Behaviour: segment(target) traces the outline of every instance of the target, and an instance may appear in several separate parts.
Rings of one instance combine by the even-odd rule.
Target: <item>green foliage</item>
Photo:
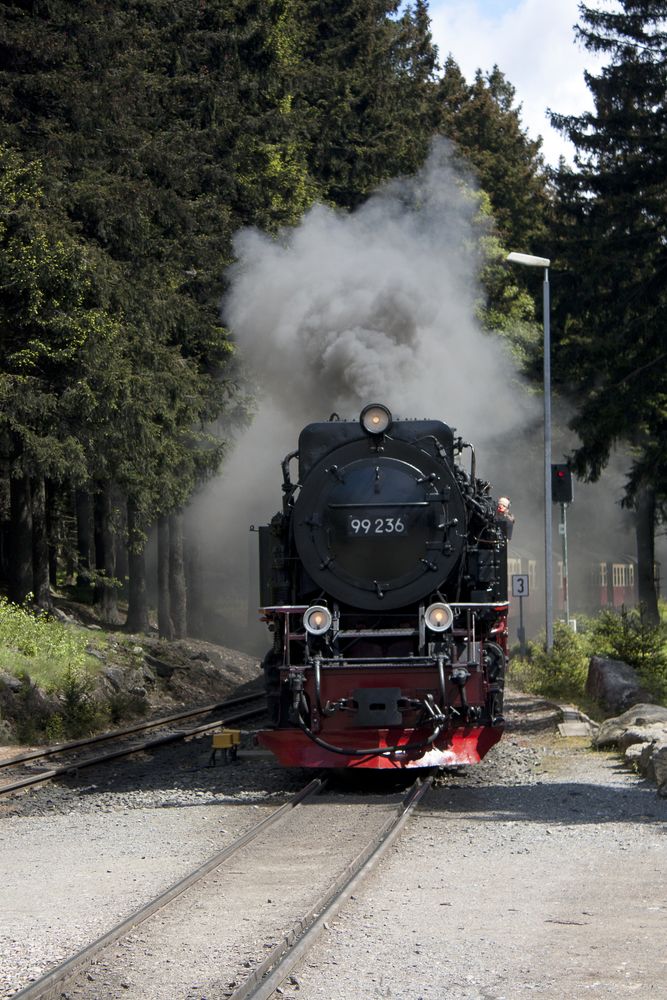
[[[64,494],[72,487],[99,496],[116,491],[133,511],[128,548],[137,556],[156,517],[183,508],[201,481],[218,469],[225,452],[225,437],[248,403],[242,399],[240,363],[218,313],[234,233],[244,225],[275,232],[295,223],[317,198],[344,209],[356,206],[381,182],[421,167],[434,133],[444,129],[473,164],[480,180],[479,247],[490,305],[479,305],[485,328],[503,333],[517,354],[527,353],[534,329],[530,300],[503,264],[505,241],[526,247],[540,231],[544,195],[538,143],[531,143],[521,128],[512,88],[497,68],[468,87],[450,66],[440,86],[426,0],[272,0],[263,4],[236,0],[141,0],[33,3],[5,0],[0,5],[3,57],[0,75],[0,451],[12,477],[46,478]]]
[[[506,262],[507,251],[521,249],[536,253],[544,251],[548,202],[547,178],[540,150],[541,140],[530,140],[521,124],[520,109],[514,105],[515,90],[496,66],[489,74],[477,73],[472,84],[468,84],[451,55],[445,62],[442,75],[435,92],[436,128],[454,143],[457,154],[472,171],[488,204],[485,210],[492,226],[483,243],[484,264],[481,277],[487,300],[480,310],[480,320],[487,330],[501,333],[508,342],[519,364],[526,368],[541,346],[540,328],[535,321],[535,295],[527,290],[525,269],[508,269]]]
[[[14,473],[40,474],[55,478],[82,479],[85,475],[85,456],[72,422],[74,399],[67,393],[74,383],[77,361],[90,343],[103,334],[111,319],[90,301],[91,274],[82,243],[73,235],[63,211],[46,201],[41,186],[41,166],[37,163],[28,163],[14,150],[0,143],[0,387],[0,434],[13,443],[9,453]]]
[[[0,597],[0,647],[3,668],[19,677],[25,676],[45,687],[59,682],[70,670],[80,674],[95,670],[97,661],[86,653],[88,639],[82,632],[44,614],[35,614]]]
[[[667,316],[667,291],[663,279],[667,238],[667,194],[664,183],[667,161],[664,138],[667,115],[667,36],[664,30],[665,5],[648,0],[621,0],[615,11],[601,11],[582,4],[578,35],[589,50],[604,53],[608,63],[598,75],[586,75],[595,109],[580,116],[553,115],[553,122],[573,143],[577,151],[574,169],[562,165],[556,179],[557,204],[553,224],[554,248],[557,252],[555,378],[578,402],[572,425],[582,442],[574,457],[578,472],[596,479],[607,462],[614,443],[622,440],[634,449],[625,498],[631,505],[642,486],[651,486],[661,497],[667,496],[667,459],[664,444],[667,427],[667,373],[664,333]]]
[[[667,702],[667,622],[663,620],[657,625],[649,618],[643,605],[636,609],[623,608],[618,611],[603,611],[593,624],[591,638],[596,652],[625,662],[636,669],[643,685],[662,702]]]
[[[589,661],[592,651],[590,636],[585,633],[573,632],[564,622],[555,622],[554,627],[554,643],[552,652],[547,653],[543,640],[528,643],[526,660],[515,656],[511,657],[509,676],[512,683],[519,688],[557,700],[581,702],[584,698],[584,693]]]
[[[103,722],[103,715],[99,705],[92,695],[92,679],[89,674],[69,664],[58,682],[52,689],[61,704],[61,711],[52,716],[48,723],[52,732],[58,730],[68,739],[76,739],[90,734]]]
[[[641,683],[659,702],[667,704],[667,617],[657,626],[651,622],[642,606],[637,609],[604,610],[593,620],[578,616],[578,630],[576,634],[562,622],[554,623],[554,647],[551,654],[546,653],[543,639],[528,643],[526,658],[521,659],[515,649],[510,661],[510,678],[515,687],[558,700],[573,701],[581,706],[587,704],[585,689],[590,657],[595,654],[621,660],[636,669]]]
[[[294,78],[294,108],[306,153],[309,170],[326,202],[346,208],[358,206],[381,181],[414,171],[424,162],[434,130],[433,93],[437,54],[431,39],[426,5],[419,0],[399,13],[400,0],[300,0],[299,44],[300,62]]]
[[[527,248],[534,253],[542,252],[546,235],[547,187],[543,160],[540,153],[541,139],[531,140],[521,124],[520,109],[514,105],[515,90],[496,65],[488,75],[478,71],[472,84],[468,85],[451,55],[445,62],[443,75],[438,87],[439,109],[439,130],[456,144],[459,151],[475,170],[482,188],[490,197],[497,228],[502,240],[510,249]]]

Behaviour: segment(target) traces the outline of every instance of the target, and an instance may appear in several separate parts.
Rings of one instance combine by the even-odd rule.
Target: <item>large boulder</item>
[[[622,712],[637,703],[651,701],[650,696],[641,686],[635,670],[625,662],[598,656],[591,656],[586,685],[586,693],[612,712]]]
[[[667,738],[665,741],[656,745],[653,752],[651,759],[655,779],[658,786],[658,792],[660,796],[667,797]]]
[[[633,732],[634,736],[632,742],[653,742],[658,734],[654,727],[658,727],[667,731],[667,708],[657,705],[645,703],[635,705],[617,717],[608,719],[603,722],[593,739],[593,744],[598,748],[607,748],[620,745],[622,737],[629,732]],[[642,732],[650,726],[650,732],[646,735]]]
[[[659,796],[667,797],[667,707],[651,704],[639,704],[617,717],[604,721],[592,741],[597,748],[617,746],[624,751],[625,760],[648,780],[657,784]]]
[[[620,749],[624,751],[632,745],[639,744],[655,744],[667,738],[667,723],[656,722],[652,724],[631,726],[623,731],[616,742]]]

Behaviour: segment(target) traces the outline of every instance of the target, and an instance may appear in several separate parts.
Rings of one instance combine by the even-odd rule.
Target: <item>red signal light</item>
[[[557,503],[571,503],[573,499],[573,490],[572,473],[569,467],[563,463],[551,465],[551,482],[552,502]]]

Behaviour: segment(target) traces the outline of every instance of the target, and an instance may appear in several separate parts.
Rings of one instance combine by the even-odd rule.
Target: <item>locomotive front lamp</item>
[[[363,429],[370,434],[381,434],[386,432],[390,429],[392,422],[392,417],[388,408],[381,404],[368,404],[362,411],[360,417],[360,422]]]
[[[331,626],[332,622],[332,616],[330,611],[324,606],[311,606],[305,613],[303,617],[303,623],[308,633],[315,636],[319,636],[325,634]]]
[[[444,603],[434,603],[427,608],[425,614],[425,623],[430,630],[436,632],[443,632],[449,629],[453,622],[453,612],[450,606]]]

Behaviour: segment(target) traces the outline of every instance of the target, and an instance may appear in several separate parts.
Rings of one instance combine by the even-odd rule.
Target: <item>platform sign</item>
[[[520,654],[523,658],[526,654],[526,640],[523,615],[523,598],[529,596],[529,578],[528,574],[512,574],[511,578],[512,592],[512,597],[519,597],[519,625],[518,634],[520,649]]]

